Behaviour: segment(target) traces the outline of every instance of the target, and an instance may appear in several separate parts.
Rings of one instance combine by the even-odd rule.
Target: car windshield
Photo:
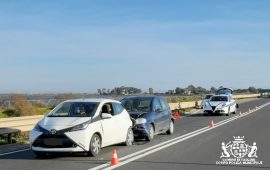
[[[215,96],[211,97],[210,101],[228,101],[228,98],[225,96]]]
[[[209,99],[214,95],[207,95],[203,98],[205,99]]]
[[[123,105],[129,113],[130,112],[147,112],[151,111],[151,98],[127,98],[129,99],[124,99],[121,101]]]
[[[64,102],[55,107],[49,114],[48,117],[92,117],[94,114],[96,110],[99,103],[91,102]]]

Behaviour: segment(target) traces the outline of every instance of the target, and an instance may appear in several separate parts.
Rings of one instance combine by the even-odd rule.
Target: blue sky
[[[212,86],[218,87],[222,85],[237,88],[246,88],[250,86],[269,88],[270,34],[270,1],[266,0],[257,1],[253,0],[188,0],[184,1],[148,0],[138,0],[134,1],[122,0],[84,0],[62,1],[48,0],[44,1],[26,0],[12,0],[8,1],[0,0],[0,71],[2,75],[0,82],[0,93],[15,92],[37,93],[42,92],[95,92],[99,88],[112,88],[120,85],[137,87],[146,90],[151,86],[156,91],[165,91],[169,89],[174,89],[178,86],[185,87],[191,84],[208,88]]]

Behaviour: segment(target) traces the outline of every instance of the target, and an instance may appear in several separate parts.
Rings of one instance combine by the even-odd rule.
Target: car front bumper
[[[228,111],[225,109],[219,109],[215,110],[214,111],[212,110],[204,110],[205,113],[212,114],[228,114]]]
[[[133,129],[134,137],[137,138],[147,137],[148,135],[149,134],[147,129],[145,125],[137,125],[133,127]]]

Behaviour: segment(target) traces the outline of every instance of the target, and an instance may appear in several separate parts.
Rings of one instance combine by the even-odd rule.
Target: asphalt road
[[[270,117],[269,113],[270,109],[270,105],[265,107],[248,115],[240,117],[238,115],[229,116],[204,116],[200,113],[183,118],[175,122],[175,132],[172,136],[164,135],[155,136],[154,140],[150,142],[138,141],[132,147],[127,147],[119,145],[103,148],[99,156],[95,158],[89,157],[79,154],[71,154],[59,155],[46,159],[37,159],[30,150],[26,151],[0,156],[0,169],[41,170],[49,169],[52,170],[70,170],[74,169],[79,170],[87,170],[92,168],[101,169],[108,166],[103,165],[111,160],[111,149],[117,149],[118,158],[120,158],[121,165],[117,169],[168,169],[257,169],[270,169],[270,137],[268,133]],[[263,161],[263,165],[216,165],[216,162],[220,160],[222,150],[221,145],[222,142],[227,143],[234,140],[232,136],[245,136],[245,140],[247,144],[251,145],[256,141],[258,148],[258,160]],[[240,104],[240,111],[243,113],[260,105],[270,102],[270,99],[261,99]],[[212,119],[215,123],[217,127],[209,129],[209,125]],[[223,120],[232,120],[233,121],[227,123]],[[234,116],[238,119],[233,120]],[[195,133],[196,129],[198,133]]]

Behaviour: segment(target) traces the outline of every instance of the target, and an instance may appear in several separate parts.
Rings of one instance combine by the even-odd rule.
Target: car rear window
[[[128,112],[149,112],[151,109],[151,98],[126,98],[128,99],[123,99],[121,102]]]

